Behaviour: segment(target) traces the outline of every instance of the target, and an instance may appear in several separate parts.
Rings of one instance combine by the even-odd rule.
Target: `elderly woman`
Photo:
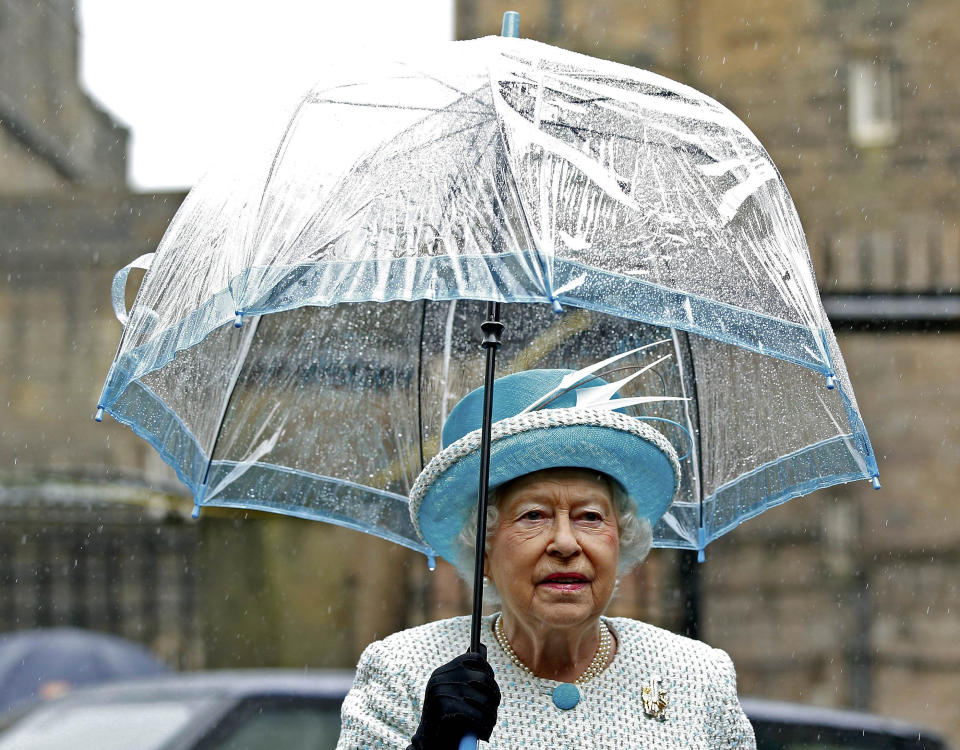
[[[753,731],[738,702],[733,665],[725,652],[634,620],[604,617],[620,575],[644,558],[651,545],[651,527],[666,511],[679,485],[680,465],[671,443],[649,424],[614,410],[581,405],[596,401],[598,378],[566,391],[557,388],[565,370],[535,370],[507,376],[496,381],[491,456],[491,497],[485,559],[486,590],[500,599],[501,611],[484,619],[486,657],[462,653],[469,641],[470,618],[462,617],[426,624],[371,644],[361,656],[354,685],[343,705],[340,748],[451,749],[468,732],[498,748],[755,748]],[[443,431],[443,449],[426,467],[411,492],[411,516],[423,539],[464,574],[472,568],[482,393],[479,389],[466,396],[449,415]]]

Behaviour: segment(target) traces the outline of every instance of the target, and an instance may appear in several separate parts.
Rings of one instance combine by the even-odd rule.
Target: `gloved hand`
[[[408,750],[455,750],[463,736],[470,733],[485,741],[489,739],[495,725],[501,694],[492,669],[486,659],[486,648],[481,644],[482,655],[467,653],[457,657],[435,670],[427,683],[420,723]]]

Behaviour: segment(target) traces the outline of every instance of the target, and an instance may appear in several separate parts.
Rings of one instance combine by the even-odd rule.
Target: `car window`
[[[79,748],[96,748],[100,750],[157,750],[187,727],[199,712],[206,710],[205,702],[167,701],[140,702],[43,706],[25,716],[0,737],[0,750],[75,750]]]
[[[239,710],[211,737],[201,745],[203,750],[299,750],[334,750],[339,737],[340,727],[340,704],[335,701],[269,701],[260,703],[247,703]]]

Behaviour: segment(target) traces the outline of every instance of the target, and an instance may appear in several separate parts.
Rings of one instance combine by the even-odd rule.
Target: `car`
[[[116,636],[77,628],[59,627],[24,630],[0,634],[0,717],[14,709],[14,713],[33,702],[47,700],[83,686],[168,673],[169,669],[142,645]]]
[[[925,729],[909,723],[885,718],[862,712],[817,707],[799,704],[747,698],[742,698],[741,703],[755,730],[758,750],[835,750],[841,748],[861,750],[949,750],[944,740]]]
[[[353,680],[353,671],[229,670],[178,674],[154,678],[145,678],[88,688],[36,706],[18,719],[0,737],[0,750],[249,750],[333,750],[340,733],[340,706]]]
[[[352,671],[232,670],[178,674],[92,687],[38,706],[22,715],[0,738],[0,750],[262,750],[333,750],[339,737],[341,704],[354,679]],[[755,729],[758,750],[835,750],[842,747],[860,750],[949,750],[943,740],[914,725],[865,713],[746,698],[741,702]]]

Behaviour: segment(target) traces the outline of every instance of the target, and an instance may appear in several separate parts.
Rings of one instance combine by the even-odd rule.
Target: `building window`
[[[891,62],[863,59],[851,61],[848,67],[848,111],[850,136],[854,144],[860,147],[888,146],[895,142],[899,134],[899,109],[897,71]]]

